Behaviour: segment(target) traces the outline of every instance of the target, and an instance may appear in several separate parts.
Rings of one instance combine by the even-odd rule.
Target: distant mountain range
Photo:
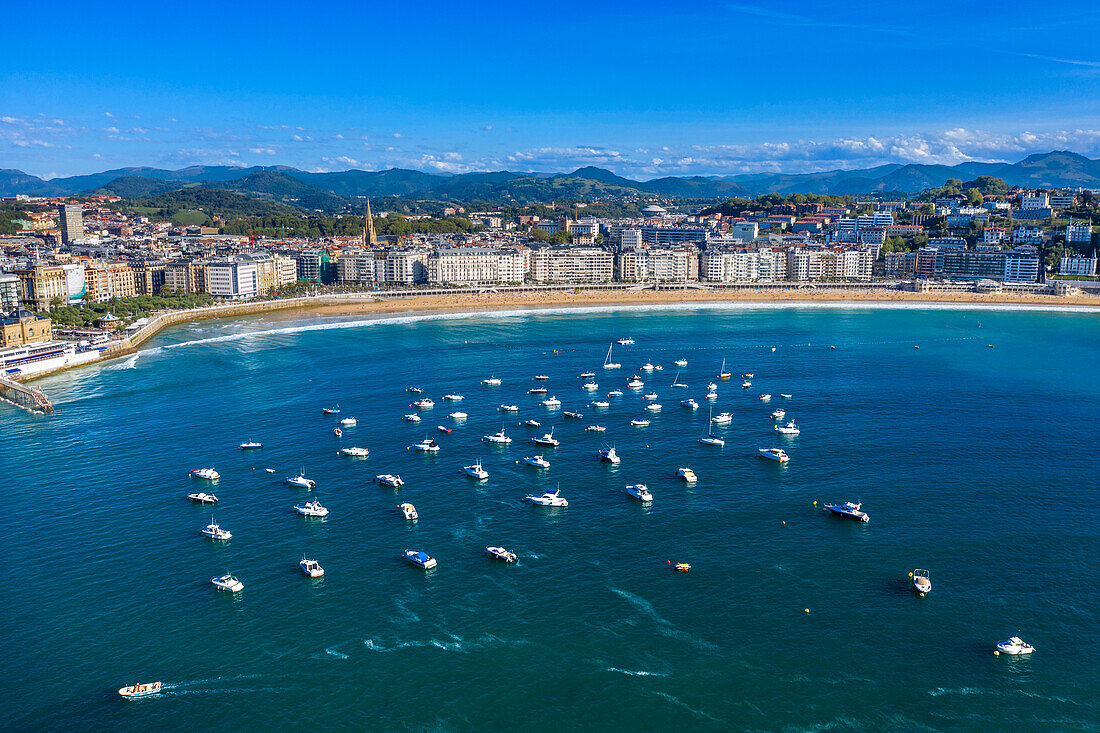
[[[512,203],[523,204],[605,196],[638,195],[711,199],[778,193],[858,194],[876,192],[911,193],[942,185],[951,177],[967,181],[983,174],[1002,178],[1010,185],[1051,188],[1072,187],[1100,188],[1100,162],[1066,150],[1032,155],[1016,163],[965,163],[954,165],[889,164],[867,169],[798,174],[747,174],[725,177],[667,177],[638,182],[597,167],[587,167],[568,173],[534,175],[507,171],[448,175],[401,169],[312,173],[285,166],[257,167],[195,166],[174,171],[147,167],[123,168],[86,175],[46,180],[15,170],[0,170],[0,195],[26,194],[51,196],[102,193],[112,193],[128,199],[142,199],[194,187],[230,191],[287,205],[302,210],[334,210],[355,205],[356,197],[397,197],[444,201],[493,204]]]

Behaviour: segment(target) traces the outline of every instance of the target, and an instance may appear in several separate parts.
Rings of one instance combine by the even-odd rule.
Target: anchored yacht
[[[648,362],[639,368],[645,372],[649,373],[654,371],[654,366],[652,363]]]
[[[418,514],[414,505],[410,503],[406,502],[401,504],[397,507],[399,511],[401,511],[405,519],[412,521],[418,519]]]
[[[605,432],[607,427],[598,424],[594,424],[585,427],[585,432]]]
[[[536,380],[542,381],[549,380],[549,376],[544,374],[534,375],[533,379]]]
[[[642,484],[637,484],[635,485],[629,485],[624,488],[624,493],[643,502],[651,502],[653,498],[646,485]]]
[[[425,397],[413,403],[416,407],[422,409],[429,409],[435,407],[435,402],[429,398]]]
[[[770,417],[776,420],[782,420],[786,414],[785,410],[781,409],[776,409],[771,413]]]
[[[678,476],[686,482],[691,483],[697,481],[697,477],[693,470],[689,467],[680,467],[677,472]]]
[[[1014,636],[1006,640],[998,643],[996,647],[999,652],[1011,655],[1024,655],[1031,654],[1035,648],[1018,637]]]
[[[598,383],[594,382],[587,382],[581,387],[587,391],[595,391],[599,389]]]
[[[316,498],[312,501],[299,505],[292,507],[300,514],[307,517],[326,517],[330,511],[325,507]]]
[[[869,518],[868,514],[861,510],[861,503],[845,502],[841,504],[826,504],[825,508],[834,514],[839,516],[864,522],[868,522]]]
[[[344,456],[361,458],[369,456],[369,450],[365,448],[352,446],[354,447],[343,448],[338,452]]]
[[[467,418],[467,413],[459,411],[449,413],[448,417],[454,420],[463,420]]]
[[[537,388],[532,388],[527,391],[527,394],[531,395],[542,394],[547,394],[548,390],[543,387],[535,387]]]
[[[617,453],[615,447],[612,446],[605,449],[599,449],[598,453],[602,461],[617,465],[621,462],[621,458]]]
[[[685,400],[682,400],[680,404],[685,407],[695,410],[699,409],[699,403],[693,399],[689,399]]]
[[[217,503],[218,499],[215,495],[204,493],[206,492],[195,493],[189,494],[187,498],[193,502],[202,503],[211,503],[209,504]]]
[[[220,474],[213,468],[199,468],[190,470],[190,475],[195,478],[211,481],[216,481],[220,478]]]
[[[352,417],[344,418],[339,423],[343,426],[348,427],[357,425],[357,419]]]
[[[530,442],[537,445],[556,447],[560,445],[560,441],[553,437],[553,429],[548,433],[543,435],[543,436],[530,439]]]
[[[445,401],[462,401],[464,398],[464,396],[460,394],[456,394],[452,393],[453,394],[448,394],[444,395],[442,399]]]
[[[299,564],[302,571],[311,578],[318,578],[324,576],[324,570],[317,561],[303,557]]]
[[[483,436],[483,439],[488,442],[499,444],[506,444],[512,442],[512,438],[506,435],[502,425],[501,430],[491,435],[487,435]]]
[[[517,404],[501,404],[499,407],[499,411],[504,412],[518,412],[519,408]]]
[[[640,389],[644,387],[644,383],[638,376],[634,376],[627,384],[628,388],[635,389]]]
[[[537,468],[544,469],[550,468],[550,462],[545,459],[543,455],[534,455],[536,456],[525,457],[524,461],[528,464]]]
[[[479,480],[484,480],[489,477],[489,473],[485,471],[480,460],[478,460],[475,464],[463,467],[463,471],[469,476]]]
[[[436,568],[437,562],[435,558],[422,551],[410,550],[405,550],[405,557],[410,563],[425,569]]]
[[[395,488],[399,488],[404,485],[404,482],[399,475],[386,474],[376,475],[375,479],[379,484],[389,486]]]
[[[552,396],[545,399],[540,402],[540,405],[550,408],[560,407],[562,403],[556,396]]]
[[[298,473],[300,474],[286,478],[284,483],[299,488],[312,489],[316,487],[316,482],[305,477],[303,472]]]
[[[219,525],[214,522],[214,518],[211,516],[211,523],[199,531],[200,533],[214,540],[228,540],[232,538],[232,534],[229,530],[222,529]]]
[[[619,345],[635,345],[635,340],[631,337],[626,337],[618,340]]]
[[[425,439],[413,445],[415,450],[423,452],[438,452],[440,449],[440,445],[433,439],[425,437]]]
[[[723,412],[718,415],[711,418],[710,421],[711,423],[719,425],[726,425],[732,423],[732,415],[727,412]]]
[[[252,450],[259,449],[263,448],[263,444],[259,442],[247,441],[239,444],[238,448],[241,450]]]
[[[621,364],[611,361],[612,348],[614,344],[612,344],[609,348],[603,367],[605,369],[617,369],[621,368]]]
[[[410,414],[405,414],[403,417],[404,420],[412,422],[417,423],[421,421],[421,417],[414,413]]]
[[[501,560],[508,563],[513,563],[517,561],[518,557],[514,552],[507,550],[503,547],[493,546],[487,546],[485,549],[486,554],[493,558]]]
[[[679,359],[674,362],[676,366],[681,367],[685,367],[689,364],[688,363],[686,359]]]
[[[640,419],[632,419],[629,424],[634,427],[646,427],[650,425],[651,421],[645,418]]]
[[[541,427],[541,423],[539,421],[532,419],[527,419],[524,424],[527,426],[536,428]]]
[[[243,583],[237,578],[231,574],[227,574],[211,578],[210,582],[218,589],[236,593],[244,588]]]
[[[800,430],[794,421],[790,421],[783,425],[776,425],[774,429],[778,433],[786,435],[796,435],[800,434]]]
[[[789,461],[789,457],[782,448],[759,448],[758,452],[760,456],[772,460],[782,463]]]
[[[590,406],[594,408],[603,409],[609,408],[610,404],[608,401],[600,400],[596,400],[598,401],[591,402]]]
[[[481,384],[485,385],[494,386],[498,386],[502,384],[502,380],[493,376],[482,380]]]
[[[523,502],[545,506],[560,507],[568,507],[568,501],[564,498],[560,496],[560,488],[552,492],[546,492],[540,496],[526,496]]]
[[[624,394],[624,392],[620,390],[613,390],[608,393],[607,397],[622,397]]]

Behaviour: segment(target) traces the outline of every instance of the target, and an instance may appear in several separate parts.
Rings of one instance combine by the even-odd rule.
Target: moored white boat
[[[632,419],[629,424],[634,427],[648,427],[652,422],[648,419],[643,418],[641,419]]]
[[[445,401],[462,401],[464,398],[464,396],[460,394],[451,393],[449,394],[445,394],[442,399]]]
[[[627,384],[628,388],[635,389],[640,389],[644,387],[644,382],[638,376],[634,376]]]
[[[770,415],[771,418],[778,421],[783,419],[786,414],[785,410],[781,409],[775,409]]]
[[[1014,636],[1004,641],[997,643],[996,647],[999,652],[1010,655],[1025,655],[1033,653],[1034,647],[1018,637]]]
[[[437,562],[435,558],[422,551],[412,550],[405,550],[405,556],[408,562],[424,569],[431,569],[437,567]]]
[[[410,393],[419,394],[424,392],[423,388],[418,386],[411,386],[406,388],[406,392]]]
[[[566,411],[563,413],[563,417],[569,419],[582,419],[584,414],[571,411]]]
[[[598,454],[602,461],[617,465],[622,461],[619,455],[618,455],[614,446],[611,446],[605,449],[599,449]]]
[[[231,574],[227,574],[211,578],[210,582],[218,589],[230,592],[237,592],[243,589],[243,583],[237,578]]]
[[[494,376],[483,379],[480,384],[492,386],[497,386],[501,385],[502,381],[501,379]]]
[[[685,407],[695,410],[699,409],[699,403],[693,399],[689,399],[685,400],[682,400],[680,404]]]
[[[635,344],[635,340],[631,337],[626,337],[618,340],[619,345],[631,345]]]
[[[549,380],[550,376],[543,374],[538,374],[533,377],[534,380],[545,381],[545,380]]]
[[[523,423],[527,426],[536,428],[541,427],[541,423],[539,421],[532,419],[528,419]]]
[[[654,371],[654,364],[648,362],[640,367],[641,370],[649,373]]]
[[[286,484],[299,488],[312,489],[316,487],[316,482],[305,477],[303,471],[296,475],[288,477],[284,480]]]
[[[800,434],[800,430],[794,421],[790,421],[783,425],[776,425],[774,429],[778,433],[786,435],[796,435]]]
[[[782,448],[759,448],[758,452],[761,457],[782,463],[789,461],[789,457]]]
[[[474,464],[463,467],[464,474],[479,480],[484,480],[489,477],[489,473],[484,469],[480,460],[479,460]]]
[[[627,485],[623,490],[626,494],[643,502],[650,502],[654,499],[652,495],[645,484],[636,484],[634,485]]]
[[[677,359],[674,363],[676,366],[681,367],[685,367],[689,364],[688,363],[686,359]]]
[[[868,522],[869,518],[868,514],[861,510],[861,503],[854,503],[849,501],[838,504],[826,504],[825,508],[834,514],[845,518],[857,520],[863,522]]]
[[[604,369],[617,369],[621,368],[621,364],[611,361],[611,356],[612,350],[614,343],[609,348],[603,366]]]
[[[771,394],[766,393],[762,393],[764,394],[759,395],[758,400],[764,402],[768,402],[771,398]]]
[[[686,482],[691,483],[697,481],[697,477],[693,470],[689,467],[682,467],[677,470],[677,475]]]
[[[202,503],[211,503],[209,504],[217,503],[218,499],[215,495],[205,493],[204,492],[195,493],[189,494],[187,498],[193,502]]]
[[[506,435],[503,429],[494,434],[482,436],[484,441],[496,444],[506,444],[512,442],[512,438]]]
[[[405,501],[397,507],[407,521],[408,520],[412,521],[418,519],[418,514],[414,505]]]
[[[699,438],[697,442],[707,445],[724,446],[725,442],[722,438],[709,433]]]
[[[354,447],[343,448],[338,452],[341,454],[348,457],[367,457],[369,454],[369,450],[365,448],[352,446]]]
[[[543,506],[562,507],[568,507],[568,502],[565,498],[560,496],[560,488],[552,492],[546,492],[540,496],[535,496],[529,495],[524,498],[524,502]]]
[[[339,427],[335,427],[333,431],[334,435],[339,438],[343,436],[343,432]]]
[[[379,484],[389,486],[394,488],[398,488],[404,485],[404,482],[399,475],[386,474],[376,475],[375,479]]]
[[[300,505],[295,505],[293,508],[300,514],[307,517],[326,517],[330,511],[325,507],[316,499]]]
[[[554,431],[553,428],[550,432],[540,437],[531,438],[529,442],[538,445],[553,447],[557,447],[560,445],[560,441],[553,436]]]
[[[486,554],[493,558],[501,560],[508,563],[513,563],[517,561],[518,557],[515,553],[499,546],[487,546],[485,549]]]
[[[914,591],[922,596],[931,591],[930,573],[927,569],[919,568],[915,568],[910,574],[911,579]]]
[[[788,393],[781,393],[780,396],[785,399],[790,399],[794,396],[793,395]]]
[[[519,408],[517,404],[501,404],[499,407],[499,411],[504,412],[518,412]]]
[[[318,578],[324,576],[324,570],[316,560],[310,559],[303,557],[299,564],[302,572],[312,578]]]
[[[323,413],[328,414],[340,414],[340,409],[338,405],[334,405],[336,406],[323,408]]]
[[[544,406],[549,408],[560,407],[562,403],[555,395],[545,399],[540,402],[540,405]]]
[[[620,390],[613,390],[608,393],[607,397],[621,397],[625,394]]]
[[[587,391],[595,391],[599,389],[598,383],[594,382],[587,382],[581,387]]]
[[[459,411],[449,413],[448,417],[454,420],[463,420],[468,417],[467,413]]]
[[[711,423],[719,425],[726,425],[732,423],[732,415],[727,412],[723,412],[718,415],[711,418],[710,421]]]
[[[597,424],[593,424],[585,427],[585,432],[606,432],[606,427]]]
[[[662,409],[662,404],[653,402],[645,406],[645,410],[652,412],[660,412]]]
[[[652,401],[658,399],[658,394],[654,392],[650,392],[643,395],[643,399]]]
[[[232,533],[228,530],[222,528],[215,522],[213,517],[211,517],[211,523],[200,530],[200,533],[214,540],[228,540],[232,538]]]
[[[247,441],[239,444],[238,448],[241,450],[251,450],[260,449],[264,446],[262,443],[253,441]]]
[[[435,402],[429,398],[423,398],[416,401],[412,404],[421,409],[429,409],[435,407]]]
[[[598,400],[590,403],[590,407],[601,409],[605,409],[610,407],[610,403],[607,401]]]
[[[403,416],[404,420],[417,423],[421,421],[421,417],[414,413],[410,413],[412,414],[407,414]]]
[[[340,424],[345,427],[348,427],[357,425],[357,419],[352,417],[347,417],[349,418],[344,418],[340,420]]]
[[[527,394],[531,395],[542,394],[547,394],[548,390],[543,387],[536,387],[528,390]]]
[[[752,384],[751,381],[745,380],[742,384],[742,389],[747,389],[751,388]]]
[[[440,448],[439,444],[433,439],[425,437],[425,439],[413,445],[414,449],[421,452],[438,452]]]
[[[220,474],[213,468],[199,468],[190,470],[190,475],[194,478],[210,481],[216,481],[220,478]]]
[[[709,401],[715,401],[718,397],[716,392],[711,391],[705,395],[705,399]]]
[[[525,457],[523,460],[528,464],[537,468],[544,469],[550,468],[550,462],[545,459],[543,455],[534,455],[536,456]]]

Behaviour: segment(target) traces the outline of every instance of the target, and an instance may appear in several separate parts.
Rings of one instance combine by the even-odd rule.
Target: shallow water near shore
[[[13,468],[24,531],[9,535],[10,556],[33,571],[34,582],[8,583],[0,667],[18,705],[0,712],[4,729],[177,729],[211,724],[251,731],[298,721],[318,727],[479,729],[976,730],[1011,722],[1026,729],[1096,729],[1100,686],[1091,650],[1100,642],[1092,577],[1100,570],[1096,416],[1100,410],[1100,315],[923,308],[797,308],[769,308],[627,310],[381,319],[303,316],[199,322],[166,330],[136,355],[36,382],[58,406],[52,418],[0,409],[0,464]],[[732,412],[724,449],[697,444],[707,422],[706,388],[724,359],[735,379],[720,384],[713,412]],[[300,469],[319,483],[314,493],[332,512],[325,521],[302,519],[290,507],[309,496],[280,482]],[[221,474],[216,508],[188,504],[190,468],[213,465]],[[862,525],[827,516],[823,502],[861,500],[872,521]],[[592,409],[578,373],[594,370],[600,391],[625,390],[606,410]],[[160,697],[123,702],[114,691],[125,684],[160,679],[168,686]],[[1016,633],[1037,647],[1032,658],[993,657],[993,643]],[[559,487],[571,506],[554,510],[521,504],[523,496]],[[437,402],[419,424],[405,422],[415,383]],[[360,422],[337,440],[322,407],[335,403]],[[541,372],[564,408],[551,412],[526,393]],[[777,436],[768,413],[780,406],[803,428],[798,437]],[[563,442],[552,450],[527,445],[531,416]],[[663,406],[648,428],[630,428],[651,389]],[[930,568],[933,592],[921,599],[908,590],[909,570]],[[219,546],[197,534],[212,515],[235,536]],[[440,565],[427,573],[403,562],[406,547],[430,552]],[[207,580],[230,570],[245,583],[239,594],[218,593]],[[489,560],[482,548],[499,543],[519,553],[515,566]],[[621,370],[600,369],[609,344],[626,335],[638,343],[613,350]],[[783,466],[758,458],[757,447],[784,446],[792,460]],[[303,553],[320,561],[327,575],[310,581],[297,568]],[[618,468],[599,463],[595,450],[612,443],[624,459]],[[645,482],[656,498],[643,506],[620,491]],[[500,449],[479,440],[503,425],[515,442]],[[480,457],[491,478],[478,484],[460,471]],[[427,434],[443,446],[434,456],[407,449]],[[370,483],[387,471],[407,481],[399,492]],[[420,521],[408,524],[394,508],[404,500],[416,504]],[[354,445],[370,448],[367,460],[341,458],[338,449]],[[553,464],[543,473],[521,462],[539,451]],[[674,472],[691,465],[700,480],[686,486]],[[458,409],[439,399],[450,391],[467,396]],[[624,387],[634,373],[647,383],[638,394]],[[692,573],[673,573],[666,562],[691,562]],[[257,452],[235,450],[246,439],[265,443]],[[679,405],[689,396],[704,405],[695,413]],[[647,375],[637,369],[648,360],[665,368]],[[446,419],[454,408],[470,414],[464,423]],[[479,385],[490,374],[504,380],[499,388]],[[678,357],[689,361],[675,390]]]

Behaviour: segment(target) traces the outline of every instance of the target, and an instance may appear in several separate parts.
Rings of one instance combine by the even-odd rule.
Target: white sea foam
[[[110,365],[103,368],[110,371],[126,369],[132,369],[136,368],[137,361],[143,352],[139,351],[123,361],[110,364]]]
[[[328,655],[332,656],[338,659],[349,659],[348,655],[335,650],[331,648],[326,648],[325,651]]]
[[[612,667],[608,667],[607,672],[615,672],[636,677],[668,677],[668,674],[657,672],[652,672],[644,670],[629,670]]]

